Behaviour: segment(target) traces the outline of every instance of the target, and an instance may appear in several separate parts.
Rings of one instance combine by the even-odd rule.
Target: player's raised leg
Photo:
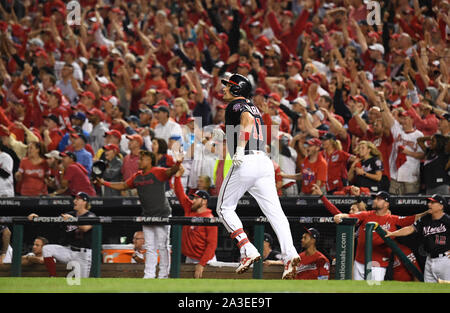
[[[236,272],[240,274],[246,271],[255,262],[262,258],[254,245],[250,243],[245,232],[244,232],[242,223],[235,211],[239,200],[244,194],[246,192],[249,181],[249,177],[245,178],[240,175],[243,167],[239,167],[233,166],[230,170],[223,183],[219,193],[216,210],[218,215],[222,220],[223,224],[229,233],[232,239],[236,239],[238,248],[240,249],[241,257],[241,263]]]

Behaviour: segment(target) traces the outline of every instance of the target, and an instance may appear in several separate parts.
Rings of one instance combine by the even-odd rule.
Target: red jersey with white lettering
[[[330,265],[329,260],[321,252],[317,251],[312,255],[306,255],[305,250],[299,254],[301,260],[299,264],[296,269],[296,275],[295,279],[302,280],[317,280],[320,276],[322,280],[323,279],[328,279],[329,275],[329,271]]]
[[[347,168],[347,164],[349,157],[350,159],[351,154],[342,150],[336,150],[329,154],[324,150],[322,153],[324,157],[327,162],[327,178],[326,185],[327,191],[334,191],[341,190],[344,186],[344,180],[348,179]]]
[[[365,251],[366,240],[365,227],[368,222],[375,222],[386,231],[393,231],[397,230],[397,226],[402,227],[408,226],[414,223],[415,217],[414,215],[406,217],[388,214],[381,216],[377,215],[375,209],[370,211],[364,211],[353,214],[349,214],[349,218],[357,218],[361,223],[360,230],[358,238],[356,255],[355,260],[363,265],[365,262]],[[380,267],[388,267],[391,250],[380,236],[374,231],[372,241],[373,247],[372,258],[373,262],[377,262]]]
[[[48,193],[46,184],[44,178],[50,175],[49,168],[46,161],[42,160],[39,164],[33,164],[29,158],[26,157],[21,160],[20,165],[18,170],[22,175],[22,179],[19,185],[19,191],[20,195],[25,196],[34,196],[47,195]]]

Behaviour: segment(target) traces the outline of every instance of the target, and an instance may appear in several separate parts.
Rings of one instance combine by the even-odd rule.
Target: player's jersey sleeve
[[[356,218],[360,221],[361,221],[365,220],[370,213],[369,211],[364,211],[356,213],[352,214],[349,214],[349,217],[352,218]]]
[[[205,266],[208,261],[214,257],[217,246],[218,236],[218,227],[206,227],[206,248],[201,259],[199,263],[204,266]]]
[[[135,173],[134,172],[133,176],[132,176],[125,181],[125,182],[129,188],[133,188],[135,187],[134,182],[135,178],[143,172],[139,171]]]
[[[189,199],[189,198],[184,191],[183,188],[180,177],[175,177],[174,182],[174,188],[175,194],[183,208],[186,216],[191,210],[191,209],[193,201]]]
[[[395,224],[396,225],[400,227],[403,227],[408,226],[413,224],[415,220],[415,215],[409,216],[399,216],[393,215],[392,217],[394,218]]]
[[[328,260],[325,256],[321,256],[317,261],[318,278],[321,279],[328,279],[329,275],[330,264]]]
[[[320,197],[320,198],[326,208],[333,216],[339,214],[343,213],[333,204],[324,196]]]
[[[423,217],[419,219],[413,223],[413,227],[415,228],[415,231],[421,233],[421,231],[423,228]]]
[[[167,168],[159,167],[154,167],[153,169],[152,167],[152,172],[155,176],[156,178],[162,182],[164,181],[168,181],[170,178],[171,177],[167,176]]]

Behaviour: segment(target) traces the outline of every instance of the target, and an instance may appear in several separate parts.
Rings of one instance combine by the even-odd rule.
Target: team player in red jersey
[[[196,263],[194,278],[202,278],[204,268],[208,262],[216,260],[215,255],[215,251],[217,247],[218,233],[218,226],[204,226],[200,225],[196,226],[192,225],[193,226],[184,226],[182,232],[182,252],[186,257],[186,263]],[[174,191],[184,210],[185,216],[192,217],[203,217],[212,218],[214,217],[211,210],[207,207],[209,198],[209,194],[205,191],[201,190],[197,190],[194,194],[194,200],[190,200],[184,191],[181,181],[181,177],[184,172],[183,166],[180,166],[180,170],[176,173],[174,181]]]
[[[366,246],[365,235],[365,225],[369,222],[375,222],[386,231],[390,231],[395,230],[399,227],[407,226],[412,224],[421,217],[429,213],[428,211],[412,216],[405,217],[390,214],[389,205],[390,196],[387,192],[381,191],[374,195],[373,205],[372,206],[374,210],[360,212],[352,214],[337,214],[333,216],[336,223],[340,223],[343,218],[357,218],[361,224],[357,245],[353,276],[354,280],[364,280],[365,244]],[[372,258],[373,262],[372,269],[372,280],[379,281],[384,280],[391,253],[391,249],[385,244],[383,239],[376,233],[374,233],[372,242],[373,246]]]
[[[305,229],[306,231],[302,236],[301,245],[304,250],[299,254],[300,262],[297,266],[295,279],[302,280],[327,280],[329,277],[329,273],[330,263],[327,257],[317,250],[316,245],[320,235],[320,233],[314,228]],[[266,260],[263,265],[273,265],[277,264],[282,265],[282,261]]]
[[[408,281],[417,280],[408,270],[406,267],[399,259],[396,255],[394,255],[393,268],[393,280],[400,281]],[[321,191],[319,187],[316,184],[313,188],[313,195],[319,195],[321,200],[328,211],[333,215],[341,214],[342,213],[335,205],[331,203]],[[421,271],[420,267],[414,254],[412,250],[408,247],[404,245],[397,242],[397,244],[402,251],[413,264]],[[362,211],[366,211],[366,205],[364,201],[360,200],[356,200],[356,202],[350,206],[349,214],[355,214]],[[356,196],[360,196],[360,188],[352,185],[352,194]]]

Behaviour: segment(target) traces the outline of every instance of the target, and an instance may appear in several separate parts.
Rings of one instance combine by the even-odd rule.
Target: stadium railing
[[[172,252],[171,265],[171,278],[179,278],[181,259],[181,239],[182,227],[185,225],[194,225],[223,226],[219,218],[191,217],[166,217],[168,218],[137,216],[132,217],[128,216],[116,217],[107,216],[89,217],[78,217],[70,218],[65,220],[61,217],[47,217],[45,216],[35,217],[31,220],[23,216],[0,216],[0,224],[5,224],[12,225],[13,231],[12,247],[13,251],[11,274],[12,277],[21,277],[21,258],[24,228],[26,225],[40,223],[55,225],[67,224],[84,225],[93,225],[92,242],[92,256],[91,277],[101,277],[101,259],[102,225],[118,223],[137,224],[168,224],[172,226],[171,237]],[[353,253],[354,231],[356,219],[344,219],[342,223],[336,226],[336,230],[337,246],[342,248],[336,258],[336,267],[344,269],[341,276],[336,275],[336,279],[351,279]],[[254,240],[256,248],[263,254],[264,226],[268,221],[266,217],[261,216],[257,217],[243,217],[241,221],[245,224],[254,224],[255,229]],[[334,224],[333,217],[288,217],[289,223],[312,224]],[[253,278],[258,279],[263,278],[262,260],[253,265]]]
[[[294,239],[294,243],[298,244],[306,224],[310,227],[317,227],[321,233],[321,237],[325,239],[319,241],[319,251],[324,252],[331,262],[335,258],[335,279],[351,279],[351,268],[353,260],[353,249],[347,249],[348,244],[354,244],[354,225],[346,226],[342,224],[339,232],[331,220],[331,216],[317,196],[306,196],[302,197],[280,197],[282,206],[291,223],[291,229]],[[23,219],[33,211],[41,216],[57,216],[73,208],[73,198],[67,197],[26,197],[0,198],[0,215],[5,223],[13,218]],[[141,206],[138,197],[91,197],[91,210],[98,216],[103,216],[104,221],[120,219],[122,217],[131,220],[141,214]],[[392,196],[390,208],[393,214],[405,216],[423,212],[427,207],[427,195],[419,195],[415,196]],[[238,203],[238,214],[243,219],[254,219],[262,213],[253,197],[245,196]],[[219,244],[215,254],[229,257],[231,249],[235,248],[223,227],[219,231]],[[262,237],[264,232],[273,232],[270,226],[261,221],[257,223],[250,223],[255,243],[259,250],[262,246]],[[326,197],[344,213],[347,213],[351,204],[355,202],[356,197],[348,196],[330,196]],[[94,231],[103,234],[103,239],[108,239],[108,231],[118,233],[117,229],[125,226],[109,223],[98,223]],[[172,208],[172,219],[180,219],[184,214],[183,210],[178,201],[175,197],[168,197]],[[173,227],[172,236],[172,242],[179,242],[182,224]],[[21,241],[26,240],[25,246],[31,242],[33,233],[28,231],[23,238],[16,237],[12,240]],[[212,196],[208,203],[214,214],[217,198]],[[178,253],[175,258],[172,270],[175,275],[180,256]],[[23,229],[24,223],[14,225],[13,235]],[[260,277],[259,268],[260,264],[256,264],[254,271],[254,277]],[[371,197],[362,197],[368,204],[368,209],[371,208]],[[132,222],[128,227],[138,228],[140,223]],[[37,228],[48,227],[42,223],[34,223]],[[101,263],[101,257],[94,262]],[[23,251],[15,249],[16,253]],[[450,197],[444,196],[449,201]],[[303,223],[297,223],[302,219]],[[218,223],[210,225],[221,225]]]
[[[371,280],[372,276],[371,275],[373,263],[372,254],[373,246],[372,244],[373,232],[376,232],[399,258],[405,266],[409,272],[413,275],[420,281],[424,281],[423,273],[421,273],[406,255],[402,251],[395,242],[391,238],[385,237],[386,231],[375,222],[370,222],[366,224],[365,234],[366,238],[365,255],[365,269],[364,276],[366,280]]]

